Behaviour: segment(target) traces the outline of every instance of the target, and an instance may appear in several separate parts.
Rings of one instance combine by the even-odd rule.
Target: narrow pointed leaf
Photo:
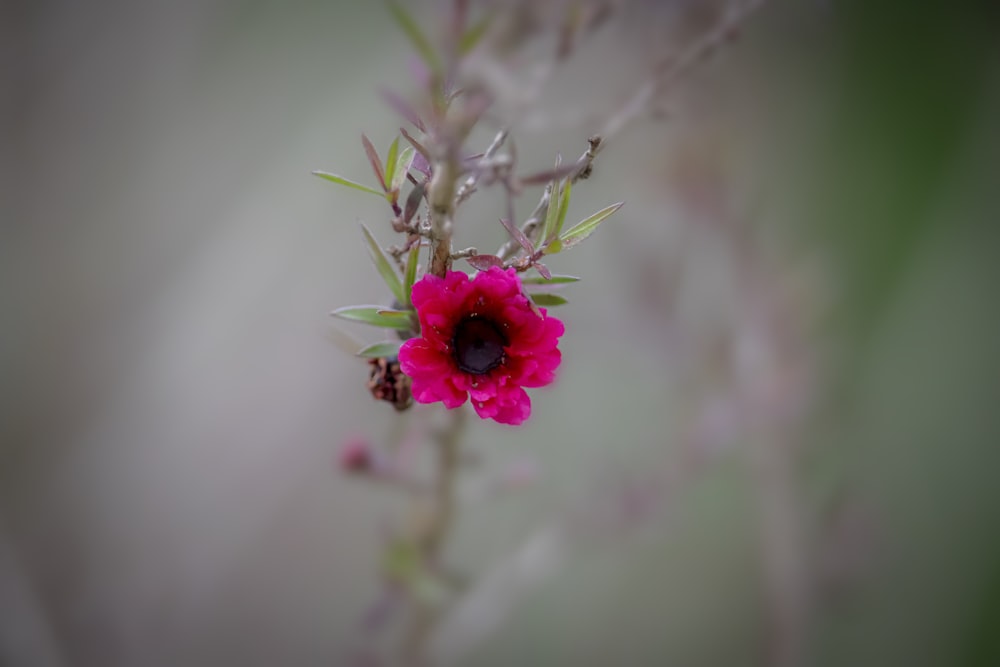
[[[405,304],[409,305],[413,286],[415,283],[419,258],[420,244],[419,242],[413,245],[408,254],[406,268],[406,273],[404,279],[404,290],[406,298]]]
[[[534,246],[524,233],[514,224],[508,220],[501,218],[500,222],[521,247],[530,254],[534,254]]]
[[[618,210],[623,205],[622,201],[602,209],[579,223],[572,228],[561,235],[559,239],[562,243],[562,249],[567,249],[581,242],[591,235],[603,221]]]
[[[563,284],[575,282],[580,280],[580,278],[574,276],[553,274],[549,279],[539,276],[534,276],[522,278],[522,283],[526,285],[550,285]]]
[[[410,318],[398,316],[394,313],[400,313],[404,315],[408,315],[407,311],[392,311],[381,306],[371,305],[349,306],[336,309],[330,315],[348,320],[366,323],[375,326],[405,330],[409,330],[411,327]]]
[[[387,4],[394,18],[408,38],[425,63],[432,72],[437,73],[441,71],[440,61],[431,44],[424,35],[414,18],[395,0],[390,0]]]
[[[503,262],[499,257],[489,254],[482,254],[469,257],[466,258],[469,264],[478,270],[484,271],[494,266],[502,266]]]
[[[426,131],[425,125],[409,102],[390,90],[383,88],[380,92],[384,100],[391,107],[408,121],[423,132]]]
[[[407,302],[407,297],[397,274],[390,261],[368,228],[363,224],[361,224],[362,231],[372,259],[381,277],[396,299],[401,304]]]
[[[568,303],[568,300],[561,296],[550,293],[535,293],[530,295],[530,297],[537,306],[549,307],[561,305]]]
[[[560,202],[559,181],[552,181],[548,187],[549,192],[547,209],[541,237],[543,246],[555,239],[557,235],[553,233],[559,216],[559,206]]]
[[[550,279],[552,275],[548,268],[543,264],[539,262],[535,262],[533,266],[543,278]]]
[[[404,128],[400,126],[400,132],[407,140],[428,163],[430,162],[430,155],[427,148],[419,141],[415,138]],[[429,171],[425,173],[429,173]]]
[[[368,159],[376,176],[384,191],[386,190],[386,183],[383,165],[373,144],[365,134],[362,134],[362,142]]]
[[[374,194],[380,197],[385,196],[382,192],[332,173],[320,171],[312,171],[313,174],[326,180],[362,191]]]
[[[411,164],[411,169],[420,172],[426,177],[430,177],[432,170],[429,162],[425,156],[417,149],[417,151]]]
[[[417,185],[412,189],[407,197],[404,205],[403,222],[409,224],[416,212],[425,193],[425,189],[423,185]]]
[[[397,165],[399,138],[398,136],[393,139],[388,150],[385,162],[385,167],[384,180],[387,186],[387,190],[391,190],[391,185],[394,181]]]
[[[415,149],[407,145],[399,154],[395,166],[393,176],[390,180],[390,192],[398,192],[405,180],[415,155]]]
[[[552,238],[556,238],[561,234],[569,204],[572,185],[571,179],[564,179],[561,192],[558,217],[557,218]]]
[[[370,358],[391,357],[397,356],[400,348],[401,342],[378,342],[366,346],[354,353],[360,357]]]

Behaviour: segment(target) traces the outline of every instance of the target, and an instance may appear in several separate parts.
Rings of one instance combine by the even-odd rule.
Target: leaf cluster
[[[474,50],[486,33],[493,15],[487,14],[468,27],[463,19],[453,26],[456,31],[440,53],[401,2],[388,0],[387,9],[418,55],[427,72],[431,93],[430,119],[422,117],[406,100],[390,91],[382,91],[382,98],[423,135],[415,136],[403,126],[382,156],[367,135],[361,134],[361,142],[376,183],[372,186],[329,171],[313,171],[316,176],[333,183],[380,197],[389,204],[393,212],[392,229],[407,236],[402,246],[382,246],[367,225],[360,224],[364,244],[377,272],[393,297],[393,306],[361,305],[339,308],[331,313],[337,317],[396,331],[400,340],[419,333],[419,324],[410,300],[412,287],[420,275],[419,253],[431,238],[426,217],[419,214],[422,205],[428,205],[427,192],[433,173],[430,149],[440,141],[448,113],[450,103],[464,94],[445,77],[449,58],[460,57]],[[513,212],[512,198],[526,186],[546,184],[536,212],[520,225],[506,217],[499,218],[511,241],[496,254],[481,254],[473,248],[451,255],[452,260],[462,256],[475,270],[487,270],[492,267],[513,268],[519,272],[534,268],[538,275],[521,279],[535,305],[550,307],[568,302],[562,295],[536,289],[557,288],[580,278],[553,274],[541,260],[574,247],[591,236],[599,226],[622,206],[622,202],[609,205],[566,228],[574,182],[588,175],[601,137],[591,137],[589,151],[576,163],[564,165],[557,159],[554,169],[518,178],[511,175],[516,156],[512,143],[508,153],[496,155],[508,134],[504,129],[484,153],[463,156],[459,176],[465,182],[455,199],[456,208],[482,181],[487,185],[500,180],[506,188]],[[367,357],[392,356],[398,351],[399,342],[379,342],[363,347],[357,354]],[[482,113],[480,109],[462,121],[474,123]],[[402,190],[407,180],[414,186],[404,198]],[[463,111],[477,104],[466,100]],[[400,135],[408,145],[401,146]]]

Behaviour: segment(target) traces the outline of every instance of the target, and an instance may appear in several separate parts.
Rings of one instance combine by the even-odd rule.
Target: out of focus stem
[[[436,471],[427,515],[420,525],[420,530],[414,537],[415,545],[425,568],[431,571],[440,570],[441,552],[450,532],[456,511],[455,500],[455,490],[460,459],[461,439],[466,419],[466,409],[463,407],[449,411],[449,424],[437,434],[437,450]],[[442,610],[438,604],[415,595],[412,600],[412,611],[403,641],[403,656],[406,664],[416,667],[421,667],[427,664],[426,648]]]

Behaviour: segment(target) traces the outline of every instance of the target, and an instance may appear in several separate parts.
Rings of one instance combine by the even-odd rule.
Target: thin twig
[[[474,247],[470,247],[468,248],[454,252],[450,255],[452,260],[474,257],[479,254],[478,250]]]
[[[569,168],[565,169],[566,178],[574,183],[581,179],[586,179],[591,175],[593,162],[604,143],[602,137],[594,134],[588,141],[588,148]],[[521,232],[531,240],[535,241],[534,235],[545,219],[550,201],[552,188],[551,180],[546,186],[538,203],[528,218],[521,226]],[[521,246],[512,238],[503,244],[496,254],[503,260],[509,260]]]
[[[509,166],[510,160],[495,164],[493,158],[508,136],[509,130],[505,128],[498,132],[467,179],[459,188],[456,194],[456,206],[462,203],[471,195],[486,169],[502,166]]]
[[[767,0],[744,0],[733,5],[725,12],[721,20],[709,31],[676,57],[669,56],[662,59],[655,65],[651,75],[625,103],[606,121],[601,134],[606,139],[614,137],[626,126],[641,116],[649,112],[652,102],[670,86],[712,55],[726,42],[735,36],[738,28],[750,15],[761,7]]]
[[[766,0],[746,0],[731,7],[716,26],[677,57],[668,57],[657,63],[650,78],[644,82],[619,110],[606,121],[600,134],[591,137],[589,149],[565,173],[572,182],[589,177],[595,157],[606,144],[608,139],[616,136],[629,124],[648,112],[653,101],[672,84],[717,51],[719,47],[734,36],[739,26],[754,12],[764,5]],[[531,239],[545,217],[549,202],[549,194],[547,188],[535,209],[520,229]],[[507,260],[516,253],[520,246],[510,238],[496,253],[501,259]],[[553,179],[561,174],[552,174]]]

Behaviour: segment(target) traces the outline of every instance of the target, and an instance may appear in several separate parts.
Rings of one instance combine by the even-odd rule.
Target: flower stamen
[[[461,321],[456,327],[452,342],[452,348],[458,368],[464,372],[479,375],[484,374],[504,363],[504,347],[509,343],[496,325],[488,319],[474,315]]]

